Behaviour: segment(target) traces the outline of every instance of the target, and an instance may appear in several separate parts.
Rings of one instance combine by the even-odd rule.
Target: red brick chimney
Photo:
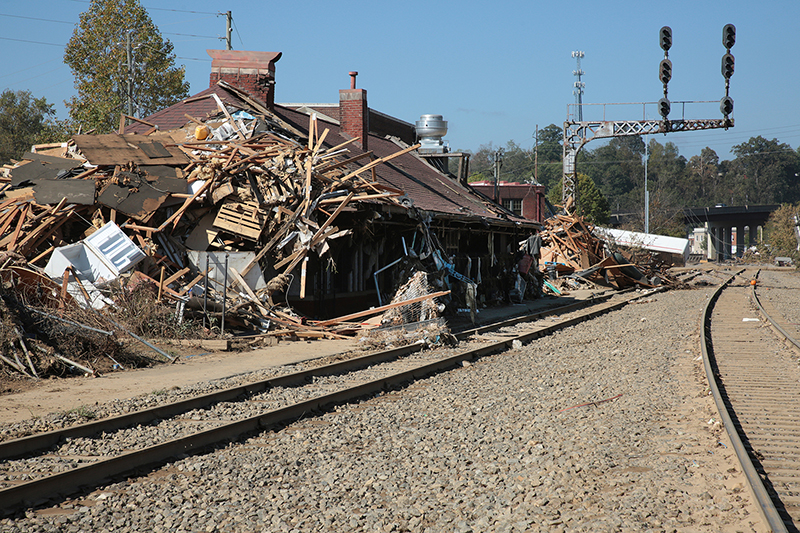
[[[246,91],[266,104],[269,109],[274,109],[275,62],[279,60],[282,54],[281,52],[262,52],[231,50],[206,50],[212,58],[210,81],[210,87],[215,86],[219,80],[223,80],[230,84]]]
[[[364,151],[368,150],[369,112],[367,104],[367,92],[363,89],[356,89],[356,77],[358,73],[354,71],[349,73],[351,78],[351,85],[350,89],[340,90],[339,115],[340,125],[343,132],[352,137],[357,137],[361,139],[359,142]]]

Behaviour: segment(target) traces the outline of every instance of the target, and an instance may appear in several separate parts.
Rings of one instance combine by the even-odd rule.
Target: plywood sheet
[[[184,165],[189,162],[186,156],[178,147],[165,145],[173,142],[171,137],[162,135],[121,135],[113,133],[102,135],[75,135],[72,139],[81,152],[93,165],[108,166],[132,162],[138,165]],[[161,148],[168,153],[169,157],[162,156]],[[150,157],[148,153],[157,155],[157,157]]]
[[[96,185],[94,180],[56,179],[49,179],[45,180],[39,180],[36,184],[34,190],[34,197],[37,203],[42,205],[53,204],[58,204],[62,198],[67,197],[67,204],[93,205],[95,200],[95,191]]]
[[[11,170],[11,183],[12,187],[18,186],[24,183],[32,184],[41,179],[55,179],[62,171],[69,170],[81,167],[82,162],[72,159],[38,155],[37,160],[22,164],[16,167]],[[37,154],[28,154],[32,156],[37,156]]]

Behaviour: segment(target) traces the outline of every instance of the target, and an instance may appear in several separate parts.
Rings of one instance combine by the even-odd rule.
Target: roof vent
[[[421,115],[420,120],[416,121],[416,133],[421,145],[419,149],[419,153],[446,153],[447,149],[442,139],[447,132],[447,121],[444,121],[442,115],[427,114]]]

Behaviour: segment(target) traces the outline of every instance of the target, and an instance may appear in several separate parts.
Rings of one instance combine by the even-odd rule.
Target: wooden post
[[[165,266],[161,265],[160,278],[158,291],[157,302],[161,302],[163,290],[164,290],[165,270]]]
[[[307,265],[309,258],[305,257],[303,260],[301,270],[301,277],[300,296],[301,300],[305,298],[306,287],[306,283]]]

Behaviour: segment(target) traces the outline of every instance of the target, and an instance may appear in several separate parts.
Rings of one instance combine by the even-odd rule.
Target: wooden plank
[[[24,211],[24,206],[14,206],[9,212],[4,215],[4,219],[2,221],[2,225],[0,225],[0,236],[4,235],[9,226],[11,225],[16,217],[20,215],[20,213]]]
[[[388,156],[381,158],[377,159],[355,171],[342,178],[341,181],[345,181],[366,171],[380,164],[391,160],[399,156],[419,148],[422,145],[418,143],[412,146],[406,148]]]
[[[162,298],[163,291],[165,286],[164,282],[165,270],[165,266],[162,265],[160,271],[160,277],[159,281],[158,288],[157,302],[160,302]]]
[[[183,214],[193,201],[206,191],[210,187],[213,182],[213,179],[209,179],[193,194],[191,198],[187,199],[182,206],[157,229],[157,231],[161,231],[172,222],[174,230]]]
[[[317,168],[317,172],[321,174],[331,170],[339,168],[355,162],[366,157],[370,157],[373,155],[373,151],[368,151],[345,160],[328,165]]]
[[[165,280],[164,281],[164,285],[167,286],[169,285],[187,273],[191,270],[189,267],[185,267],[174,274],[170,276]]]
[[[240,130],[238,126],[217,94],[211,93],[212,98],[214,99],[219,109],[226,117],[230,123],[230,124],[241,140],[246,140],[245,136]]]
[[[305,298],[306,286],[307,270],[307,266],[309,259],[308,257],[305,257],[302,263],[301,272],[300,300]]]
[[[204,125],[204,123],[192,116],[188,114],[184,113],[184,117],[188,119],[195,124],[200,126]]]
[[[382,313],[390,309],[419,302],[449,294],[452,291],[446,290],[410,299],[402,302],[398,302],[375,308],[370,309],[344,316],[315,323],[316,326],[327,326],[366,316]]]
[[[9,244],[7,249],[10,251],[14,251],[16,248],[16,243],[20,233],[21,229],[25,222],[28,214],[30,210],[31,204],[29,203],[25,205],[25,206],[19,218],[16,228],[11,237],[11,240]]]
[[[51,246],[48,248],[43,252],[34,258],[29,261],[31,264],[35,264],[42,259],[51,253],[55,248],[55,246]]]
[[[184,286],[184,288],[177,294],[183,295],[202,279],[208,274],[212,267],[208,267],[210,268],[205,271],[200,273],[194,279]]]
[[[268,310],[265,308],[241,275],[235,268],[231,266],[228,270],[232,273],[235,280],[242,288],[245,292],[248,297],[256,306],[261,314],[265,317],[269,317]]]
[[[383,198],[392,198],[402,196],[402,194],[388,192],[386,193],[361,195],[353,197],[356,200],[363,200]],[[325,205],[329,204],[334,203],[339,200],[336,198],[330,198],[318,202],[318,205]]]
[[[284,265],[288,264],[298,258],[302,254],[304,253],[304,249],[299,249],[283,259],[277,263],[273,265],[273,268],[278,269],[283,267]]]
[[[308,149],[311,150],[314,145],[314,141],[316,133],[317,119],[316,113],[312,113],[309,117],[308,138]]]

